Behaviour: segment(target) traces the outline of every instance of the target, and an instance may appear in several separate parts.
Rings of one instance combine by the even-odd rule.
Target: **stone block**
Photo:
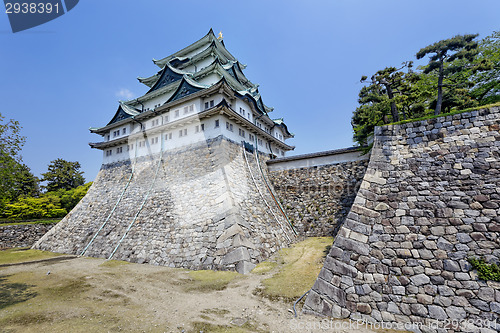
[[[253,270],[256,266],[255,264],[248,261],[239,261],[236,265],[236,271],[241,274],[247,274]]]
[[[250,256],[248,251],[247,248],[241,247],[235,249],[231,251],[222,258],[222,262],[221,263],[222,265],[233,264],[240,261],[248,261],[250,260]]]
[[[430,278],[426,275],[424,274],[421,274],[413,276],[410,279],[413,284],[417,286],[421,286],[422,285],[427,284],[430,282]]]

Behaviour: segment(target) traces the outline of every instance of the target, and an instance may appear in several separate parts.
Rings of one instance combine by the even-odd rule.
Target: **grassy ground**
[[[59,218],[57,219],[46,219],[34,220],[22,221],[8,220],[2,219],[4,220],[0,220],[0,226],[20,225],[40,224],[50,224],[57,223],[62,220]]]
[[[61,255],[55,253],[37,250],[32,250],[28,248],[16,248],[0,251],[0,265],[32,261],[40,260],[55,257]]]
[[[264,296],[271,298],[279,298],[290,301],[294,301],[301,296],[312,287],[322,267],[324,259],[326,255],[325,249],[334,242],[332,237],[314,237],[293,245],[291,248],[282,249],[277,257],[275,262],[264,262],[255,267],[254,272],[260,272],[275,269],[278,267],[276,273],[271,277],[263,280],[263,287],[259,292]]]
[[[281,251],[267,262],[259,264],[250,274],[243,275],[233,272],[196,271],[83,257],[26,264],[26,260],[38,260],[56,255],[40,251],[22,250],[0,251],[0,262],[25,262],[23,265],[0,266],[0,332],[184,332],[292,332],[289,327],[293,317],[290,311],[291,301],[311,287],[321,267],[325,249],[331,242],[331,238],[312,238]],[[321,320],[312,316],[300,315],[300,320],[315,321]],[[354,330],[350,333],[373,332],[369,330]]]

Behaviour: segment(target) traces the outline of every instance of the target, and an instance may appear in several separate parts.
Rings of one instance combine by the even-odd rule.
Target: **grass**
[[[253,274],[265,274],[273,270],[278,264],[276,262],[272,262],[266,261],[258,264],[252,271]]]
[[[219,303],[207,306],[206,298],[227,297],[227,293],[236,297],[252,297],[245,294],[245,279],[267,279],[261,292],[263,296],[279,298],[295,297],[311,287],[321,267],[325,248],[332,243],[332,238],[311,238],[279,253],[272,261],[261,263],[252,274],[243,275],[230,271],[192,271],[126,263],[121,261],[105,261],[101,259],[81,258],[66,262],[49,262],[45,265],[13,266],[0,268],[4,275],[0,280],[0,300],[5,305],[0,310],[0,332],[109,332],[181,332],[233,332],[237,333],[270,331],[267,323],[257,321],[253,315],[247,315],[232,307],[231,303]],[[40,251],[14,249],[0,252],[0,257],[14,256],[16,261],[20,260],[19,255],[29,251],[39,255]],[[183,294],[188,295],[189,307],[182,307]],[[200,306],[191,299],[194,293],[199,301]],[[292,283],[287,287],[278,285]]]
[[[4,220],[0,220],[0,226],[24,225],[41,224],[52,224],[57,223],[61,221],[61,217],[57,219],[50,219],[30,220],[24,221]]]
[[[423,117],[411,119],[403,120],[401,121],[388,124],[386,125],[398,125],[413,122],[424,120],[432,119],[449,116],[466,112],[474,111],[482,109],[488,109],[486,108],[496,107],[500,106],[500,102],[497,102],[497,103],[486,105],[460,110],[456,110],[446,113],[442,113],[438,115],[431,114]]]
[[[214,308],[210,309],[206,309],[202,311],[202,313],[209,314],[214,314],[218,316],[224,316],[229,314],[230,312],[229,310],[223,309]]]
[[[191,323],[192,328],[193,329],[187,332],[194,333],[204,332],[219,333],[240,333],[261,332],[265,332],[265,331],[258,329],[256,326],[249,322],[247,322],[241,326],[218,325],[206,322],[198,322],[200,321]]]
[[[84,274],[73,275],[55,271],[50,274],[28,270],[4,277],[0,283],[0,290],[5,290],[5,285],[17,292],[5,297],[0,297],[0,301],[5,303],[9,302],[0,312],[0,331],[5,332],[118,332],[141,332],[144,324],[143,315],[140,308],[132,304],[126,304],[114,290],[99,290],[89,277]]]
[[[0,309],[19,303],[23,302],[32,298],[38,294],[29,290],[32,286],[25,283],[10,283],[8,280],[8,276],[0,276]]]
[[[188,271],[189,279],[185,279],[184,282],[185,282],[184,289],[186,292],[197,291],[202,292],[217,291],[226,289],[229,284],[234,280],[241,276],[239,273],[231,271],[220,271],[202,270],[197,271]]]
[[[33,250],[26,248],[14,248],[0,251],[0,265],[5,264],[9,264],[40,260],[58,256],[62,255],[50,252],[37,250]]]
[[[130,264],[130,262],[123,261],[119,260],[106,260],[106,261],[99,265],[99,267],[105,267],[112,268]]]
[[[288,301],[294,301],[301,296],[312,287],[322,267],[325,254],[325,249],[333,243],[333,238],[329,237],[312,237],[294,245],[290,248],[280,250],[280,262],[281,266],[278,272],[271,277],[263,281],[264,287],[258,291],[258,294],[271,299],[282,299]]]

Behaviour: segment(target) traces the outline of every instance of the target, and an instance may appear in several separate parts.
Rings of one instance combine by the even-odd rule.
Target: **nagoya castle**
[[[103,164],[92,187],[78,205],[59,223],[35,244],[35,248],[57,252],[192,269],[233,269],[246,274],[258,263],[296,239],[296,233],[275,196],[268,180],[266,160],[283,156],[294,148],[285,142],[292,136],[282,119],[272,119],[269,115],[274,109],[264,104],[257,85],[248,80],[242,71],[246,68],[225,47],[221,33],[217,37],[211,29],[204,37],[183,49],[160,60],[152,60],[161,70],[149,77],[137,79],[149,88],[144,95],[129,101],[120,101],[118,108],[108,124],[99,128],[91,128],[91,132],[100,135],[102,140],[89,146],[103,151]]]

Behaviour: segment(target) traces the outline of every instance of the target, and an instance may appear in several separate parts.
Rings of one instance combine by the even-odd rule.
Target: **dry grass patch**
[[[239,273],[232,271],[221,271],[201,270],[196,271],[188,271],[189,279],[184,279],[184,284],[183,289],[187,292],[196,291],[205,292],[214,291],[218,291],[226,289],[229,284],[241,276]]]
[[[105,267],[112,268],[130,264],[130,262],[118,260],[107,260],[98,266],[101,267]]]
[[[264,287],[256,292],[259,294],[272,299],[282,299],[290,301],[295,300],[302,295],[312,287],[323,265],[325,254],[325,249],[332,244],[334,238],[328,237],[311,237],[299,243],[295,244],[290,248],[280,249],[278,259],[279,271],[270,278],[263,280]]]
[[[46,259],[62,255],[63,254],[59,254],[45,251],[34,250],[27,248],[14,248],[0,251],[0,265],[19,263],[39,260]]]
[[[251,273],[256,274],[265,274],[273,270],[278,264],[275,262],[266,261],[260,263],[253,269]]]

